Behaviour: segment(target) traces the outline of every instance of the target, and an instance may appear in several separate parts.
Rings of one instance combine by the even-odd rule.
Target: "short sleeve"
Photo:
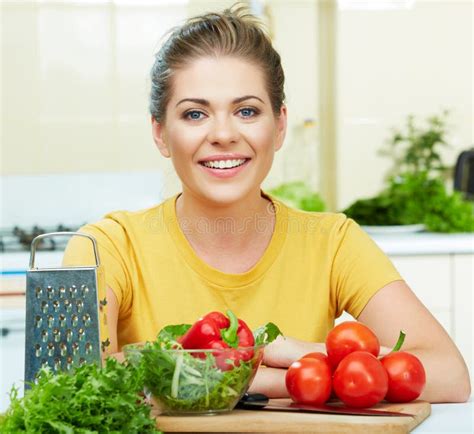
[[[342,215],[345,219],[338,226],[335,236],[336,248],[331,271],[331,298],[335,306],[335,316],[339,317],[345,311],[357,318],[373,295],[380,289],[390,283],[397,280],[403,280],[390,259],[355,221]]]
[[[130,311],[132,299],[129,270],[127,266],[126,249],[127,251],[125,236],[123,228],[115,221],[111,219],[105,219],[96,223],[86,225],[80,228],[78,232],[85,233],[93,236],[97,243],[100,262],[104,271],[106,285],[112,289],[118,301],[120,307],[119,316],[123,317]],[[68,243],[64,253],[63,262],[63,266],[83,266],[95,264],[94,252],[92,244],[88,238],[75,236]]]

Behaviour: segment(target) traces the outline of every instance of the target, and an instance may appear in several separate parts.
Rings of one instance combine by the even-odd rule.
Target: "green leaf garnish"
[[[258,328],[252,333],[254,333],[255,345],[259,345],[268,344],[275,340],[279,335],[283,335],[280,329],[274,323],[270,322],[265,325]]]
[[[191,324],[182,324],[178,325],[170,325],[166,326],[160,331],[158,335],[158,339],[165,337],[169,337],[171,339],[177,340],[178,338],[182,336],[191,328]]]
[[[0,421],[0,432],[5,433],[100,433],[160,433],[156,428],[156,421],[150,417],[150,408],[138,394],[143,388],[141,374],[131,365],[122,364],[114,359],[107,359],[103,368],[90,364],[79,367],[72,373],[60,372],[55,374],[49,369],[40,370],[37,384],[32,384],[31,389],[27,390],[23,398],[18,398],[18,392],[14,387],[10,393],[11,405]]]
[[[178,338],[182,336],[191,328],[191,324],[181,324],[179,325],[168,325],[161,329],[157,336],[157,342],[159,342],[162,348],[168,348],[179,347]]]

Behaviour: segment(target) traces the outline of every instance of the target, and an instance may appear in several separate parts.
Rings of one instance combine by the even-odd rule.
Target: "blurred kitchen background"
[[[171,0],[2,0],[1,5],[1,100],[0,333],[0,412],[8,405],[7,393],[13,382],[20,386],[23,372],[25,270],[28,266],[30,241],[38,233],[76,228],[114,209],[138,209],[154,205],[181,189],[169,159],[163,159],[153,144],[147,107],[149,72],[164,33],[190,16],[232,5],[234,1]],[[443,176],[447,190],[454,186],[454,167],[461,153],[474,146],[473,33],[474,5],[470,0],[254,0],[245,2],[266,22],[285,69],[289,126],[285,145],[277,154],[264,190],[295,182],[304,183],[306,189],[317,193],[328,211],[342,210],[358,199],[375,195],[381,190],[392,162],[378,152],[391,136],[393,127],[402,127],[410,114],[421,120],[449,109],[449,147],[442,148],[441,157],[448,167]],[[474,238],[468,234],[424,234],[374,235],[374,239],[387,252],[415,291],[454,338],[470,365],[472,358],[472,309]],[[65,239],[44,245],[38,257],[40,266],[58,265]]]

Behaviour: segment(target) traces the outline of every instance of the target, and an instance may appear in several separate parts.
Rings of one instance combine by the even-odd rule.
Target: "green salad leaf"
[[[270,343],[276,339],[279,335],[283,335],[280,329],[274,323],[270,322],[265,325],[258,328],[253,332],[255,341],[255,345],[265,345]]]
[[[182,336],[191,328],[191,324],[182,324],[178,325],[170,325],[166,326],[161,330],[157,336],[157,340],[160,344],[162,348],[170,348],[175,347],[180,344],[178,344],[177,339]]]
[[[55,374],[49,369],[45,368],[40,371],[37,384],[32,384],[31,389],[27,390],[23,398],[19,398],[17,389],[13,388],[10,394],[11,405],[0,421],[0,433],[62,433],[66,434],[121,433],[159,433],[156,427],[156,421],[150,417],[150,408],[138,394],[143,388],[143,381],[139,372],[131,365],[122,364],[111,358],[106,360],[103,369],[91,363],[80,367],[72,373],[60,372]]]

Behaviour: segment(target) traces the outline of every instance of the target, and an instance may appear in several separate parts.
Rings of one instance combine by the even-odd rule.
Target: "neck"
[[[204,249],[220,250],[228,252],[243,250],[258,241],[269,236],[273,233],[274,219],[274,211],[270,201],[262,196],[259,189],[241,200],[230,204],[213,202],[197,197],[184,189],[176,201],[176,212],[179,223],[184,234],[193,245],[205,246]]]

